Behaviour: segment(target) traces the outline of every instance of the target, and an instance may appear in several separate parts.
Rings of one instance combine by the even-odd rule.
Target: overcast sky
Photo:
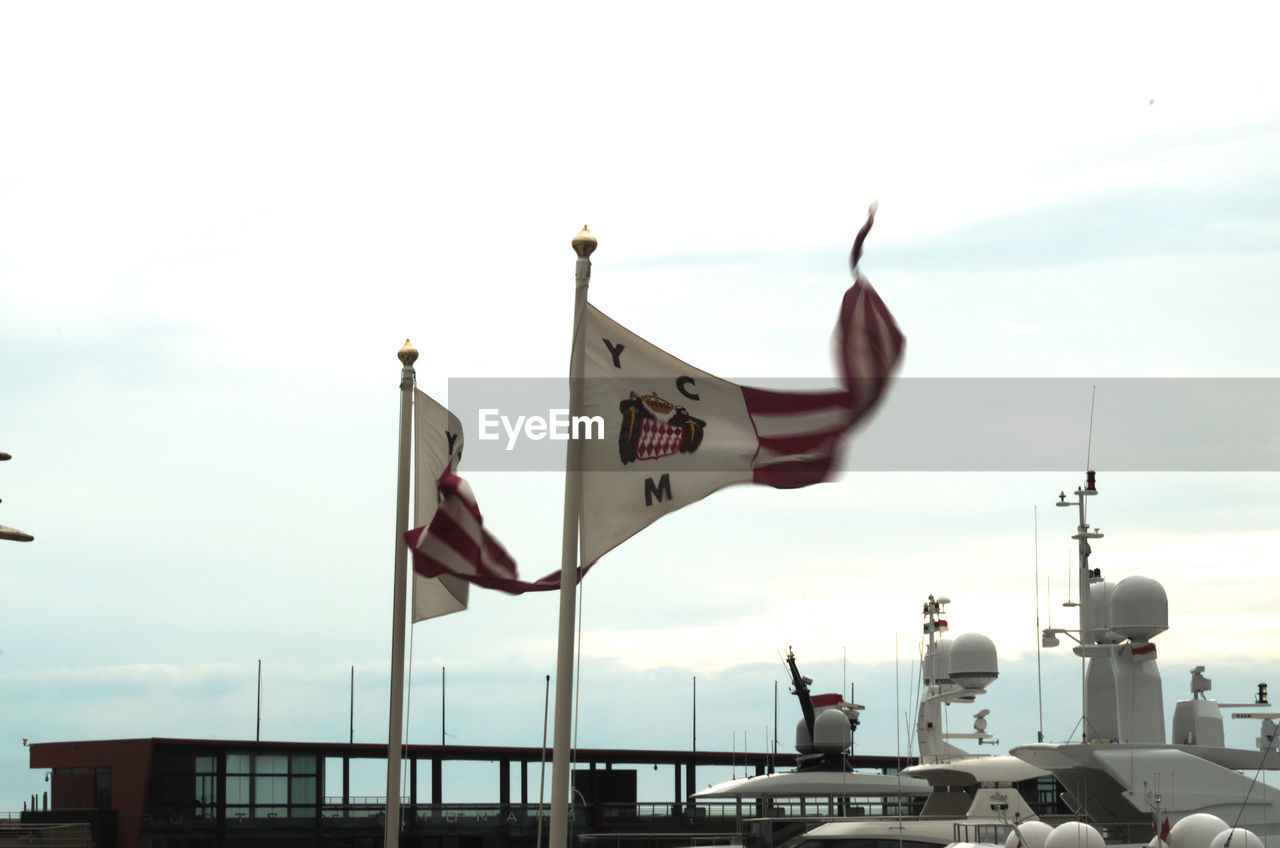
[[[908,389],[929,380],[1066,378],[1052,413],[1011,402],[990,418],[1005,436],[963,440],[966,463],[859,471],[808,490],[729,489],[656,524],[602,559],[584,585],[582,745],[688,746],[693,675],[699,676],[699,747],[762,746],[787,645],[838,691],[846,675],[878,718],[860,730],[859,751],[895,751],[893,665],[915,656],[919,605],[930,592],[953,597],[957,629],[989,632],[1020,689],[993,695],[993,727],[1007,747],[1033,735],[1037,552],[1041,617],[1064,627],[1071,516],[1049,505],[1081,480],[1087,452],[1100,477],[1094,562],[1111,578],[1145,572],[1168,587],[1172,628],[1158,640],[1167,700],[1183,696],[1189,667],[1204,662],[1225,700],[1242,700],[1273,666],[1280,519],[1275,388],[1203,396],[1144,417],[1134,379],[1279,377],[1280,111],[1273,48],[1280,12],[1270,5],[1087,4],[1083,7],[710,4],[573,4],[7,4],[0,13],[0,444],[0,522],[35,534],[33,544],[0,542],[0,811],[45,788],[20,742],[137,736],[253,738],[257,660],[264,664],[263,738],[346,740],[350,668],[356,667],[356,739],[386,739],[399,362],[394,354],[407,336],[419,347],[418,385],[446,403],[449,379],[559,377],[567,371],[573,290],[572,237],[585,222],[598,237],[590,298],[610,316],[697,367],[728,378],[771,380],[832,375],[829,337],[848,276],[847,251],[871,201],[880,205],[862,264],[907,337],[902,389],[849,445],[853,464],[872,469],[884,439],[912,432],[986,433],[971,405]],[[469,612],[415,626],[410,741],[439,741],[440,667],[448,668],[447,734],[461,743],[539,745],[545,675],[554,672],[556,599],[475,592]],[[489,524],[532,578],[558,567],[562,474],[492,470],[469,475]],[[1047,664],[1059,706],[1078,700],[1078,665],[1062,647]],[[1005,450],[1049,442],[1069,460],[1010,464]],[[1231,459],[1190,466],[1186,456],[1222,446]],[[797,712],[784,701],[782,749]],[[1070,735],[1069,708],[1048,736]],[[1090,385],[1099,385],[1090,444]]]

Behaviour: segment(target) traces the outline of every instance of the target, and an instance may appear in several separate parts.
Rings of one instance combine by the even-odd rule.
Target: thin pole
[[[562,550],[556,679],[557,686],[553,743],[553,764],[549,848],[567,848],[570,766],[569,742],[571,733],[574,630],[574,610],[576,598],[579,521],[581,502],[581,440],[570,439],[567,446],[564,507],[562,531]],[[570,367],[569,415],[571,420],[582,413],[582,381],[585,357],[585,339],[582,332],[591,270],[590,256],[598,243],[585,226],[571,242],[576,255],[574,328]]]
[[[1089,426],[1087,445],[1087,450],[1085,468],[1086,474],[1090,468],[1091,458],[1091,449],[1092,433],[1096,395],[1096,384],[1091,389],[1091,402]]]
[[[1044,742],[1043,723],[1043,710],[1041,664],[1041,638],[1039,596],[1038,563],[1038,507],[1033,507],[1034,545],[1036,592],[1036,639],[1037,661],[1037,691],[1039,718],[1038,742]]]
[[[693,676],[692,683],[692,750],[696,752],[696,706],[697,702],[696,695],[696,676]]]
[[[541,764],[538,813],[537,819],[538,823],[537,848],[541,848],[543,835],[543,806],[545,783],[546,759],[546,748],[549,706],[549,694],[550,674],[546,678],[544,698],[544,729],[541,752]]]
[[[350,699],[349,722],[349,743],[353,743],[354,729],[354,664],[351,668]]]
[[[778,682],[775,678],[774,687],[774,703],[773,730],[774,728],[773,738],[772,755],[774,763],[774,767],[776,767],[777,746],[778,724]]]
[[[442,665],[441,674],[441,745],[445,746],[446,729],[446,668]]]
[[[396,527],[394,537],[393,621],[390,701],[387,761],[387,807],[384,825],[384,847],[397,848],[400,828],[400,773],[404,678],[404,661],[407,591],[407,546],[401,534],[408,528],[412,414],[412,395],[415,374],[413,365],[419,354],[407,340],[396,354],[402,363],[397,485]]]
[[[262,689],[262,662],[259,658],[257,673],[257,699],[256,718],[255,741],[260,741],[261,711]]]

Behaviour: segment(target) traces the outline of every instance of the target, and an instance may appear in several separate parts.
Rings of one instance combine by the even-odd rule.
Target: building
[[[24,812],[23,824],[89,822],[98,848],[208,848],[293,845],[377,848],[382,839],[385,799],[351,795],[352,761],[386,759],[386,745],[146,738],[30,744],[30,767],[51,771],[48,810]],[[424,848],[522,848],[537,845],[540,806],[537,794],[541,764],[551,769],[548,749],[494,746],[406,745],[403,758],[408,764],[402,845]],[[742,766],[760,775],[773,770],[776,758],[766,753],[583,749],[575,752],[573,832],[580,836],[607,833],[646,834],[651,845],[715,833],[733,833],[739,812],[730,805],[690,804],[698,766]],[[442,804],[444,763],[455,761],[495,763],[492,804]],[[673,779],[670,800],[641,802],[636,796],[638,766],[669,769]],[[915,762],[908,758],[850,756],[852,767],[892,772]],[[430,801],[419,797],[420,774],[429,777]],[[326,786],[336,786],[341,773],[341,795],[326,796]]]

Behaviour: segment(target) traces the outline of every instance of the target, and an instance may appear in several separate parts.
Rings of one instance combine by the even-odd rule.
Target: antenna
[[[1085,470],[1087,472],[1091,466],[1091,444],[1094,412],[1096,397],[1096,385],[1093,385],[1091,395],[1091,402],[1089,426]]]
[[[1091,480],[1091,448],[1094,411],[1096,396],[1096,384],[1091,388],[1091,398],[1089,428],[1088,433],[1085,469],[1087,479]],[[1087,514],[1087,501],[1082,497],[1080,500],[1081,508],[1080,513],[1082,526],[1086,523],[1085,518]],[[1086,487],[1093,488],[1090,482]]]
[[[1043,742],[1044,738],[1043,729],[1043,711],[1041,665],[1041,639],[1039,595],[1038,560],[1038,507],[1033,507],[1034,544],[1035,562],[1036,619],[1036,621],[1037,679],[1037,692],[1039,719],[1038,742]]]
[[[1077,604],[1072,602],[1072,576],[1073,568],[1071,560],[1071,552],[1069,548],[1066,550],[1067,572],[1068,600],[1062,605],[1067,608],[1077,606]]]

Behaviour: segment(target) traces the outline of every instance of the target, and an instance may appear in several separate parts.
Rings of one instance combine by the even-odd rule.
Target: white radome
[[[1005,848],[1045,848],[1045,844],[1048,837],[1052,832],[1054,827],[1042,821],[1027,821],[1018,825],[1018,829],[1010,832],[1005,841]]]
[[[852,743],[849,721],[843,713],[837,710],[826,710],[815,715],[813,748],[824,753],[837,753],[847,750]]]
[[[1100,832],[1094,827],[1086,823],[1075,821],[1070,821],[1059,825],[1053,829],[1046,839],[1043,848],[1104,848],[1105,842]]]
[[[998,677],[998,662],[996,648],[991,638],[979,633],[967,633],[958,637],[951,642],[949,661],[949,676],[954,683],[966,689],[983,689]]]
[[[1207,813],[1196,813],[1180,819],[1170,830],[1168,841],[1170,845],[1177,845],[1183,848],[1207,848],[1216,836],[1228,829],[1227,823],[1218,816]]]
[[[1251,831],[1241,828],[1228,828],[1217,834],[1209,843],[1209,848],[1226,848],[1229,839],[1231,848],[1264,848],[1264,842],[1260,837]]]
[[[1168,629],[1168,601],[1165,589],[1159,582],[1151,578],[1136,575],[1123,578],[1112,590],[1110,601],[1110,630],[1132,640],[1143,642]]]
[[[795,746],[797,751],[802,754],[806,754],[813,753],[815,749],[813,743],[809,730],[804,718],[798,720],[796,728],[796,742]]]

